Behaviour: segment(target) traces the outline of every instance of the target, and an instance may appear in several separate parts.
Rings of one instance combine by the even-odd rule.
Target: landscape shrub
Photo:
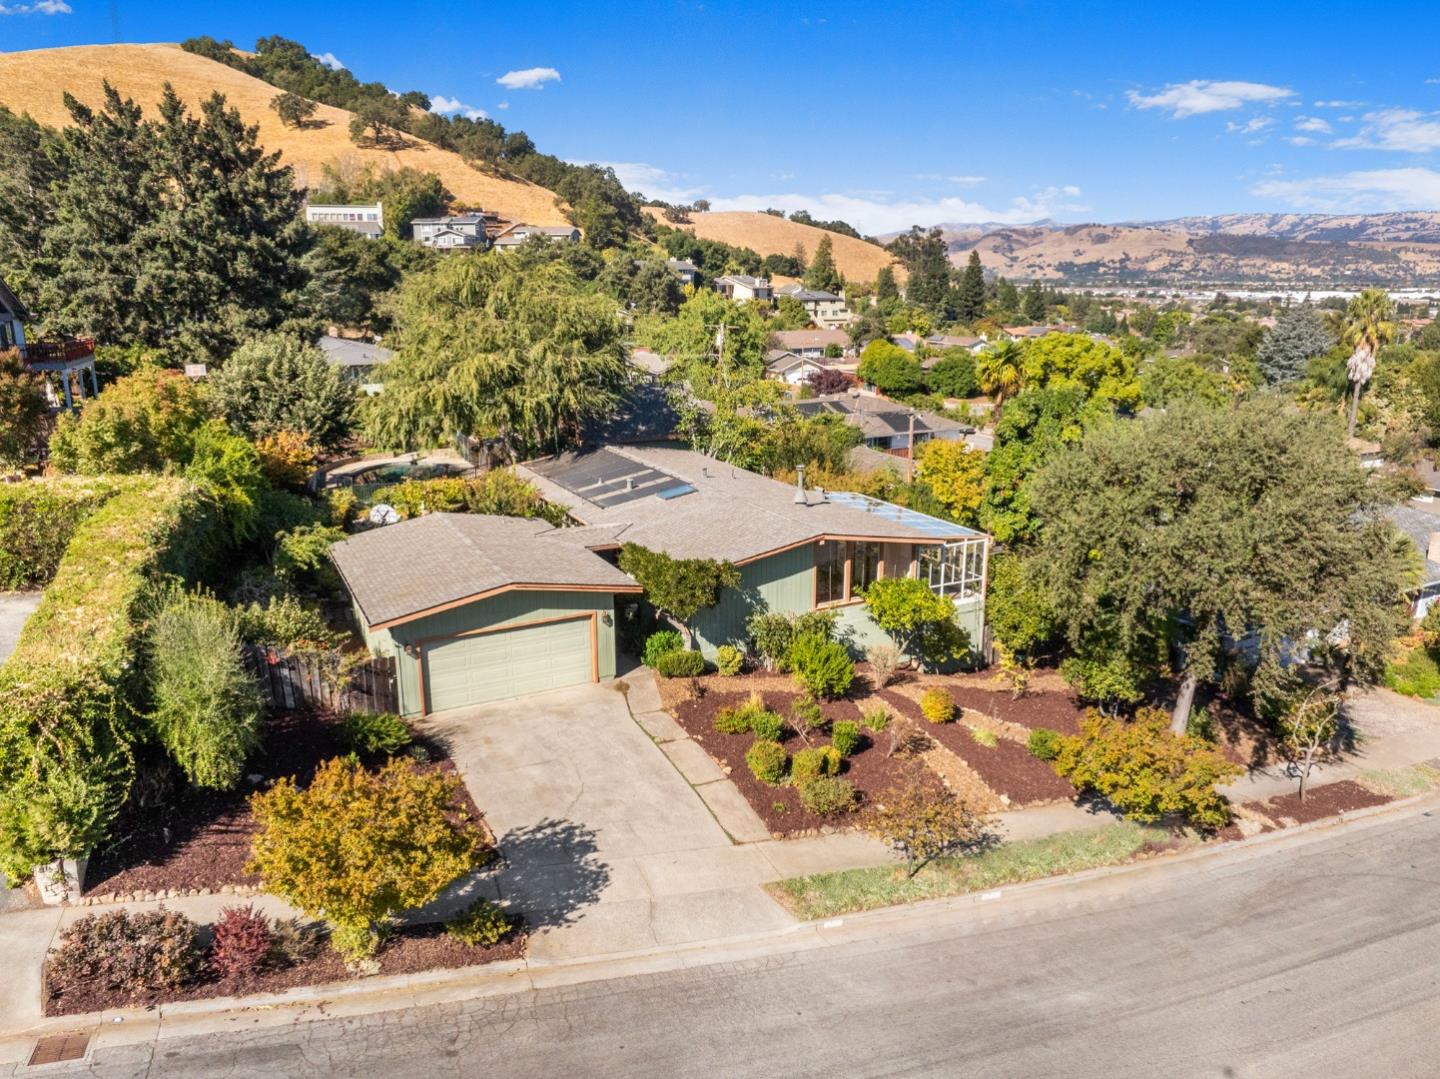
[[[814,636],[828,640],[833,637],[837,618],[836,612],[820,610],[805,612],[795,615],[765,612],[754,615],[747,621],[746,628],[755,652],[761,659],[766,670],[790,670],[790,652],[796,638],[800,636]]]
[[[697,677],[705,672],[705,661],[702,653],[696,650],[679,650],[666,653],[659,657],[656,666],[657,673],[666,678],[687,677]]]
[[[1426,648],[1413,648],[1398,660],[1387,664],[1384,671],[1384,684],[1400,695],[1429,699],[1440,693],[1440,665]],[[1440,604],[1436,604],[1431,610],[1440,610]]]
[[[22,591],[43,587],[53,578],[72,535],[81,522],[115,494],[123,482],[112,479],[58,477],[11,484],[0,484],[0,591]]]
[[[670,629],[656,631],[647,638],[644,647],[643,662],[646,667],[657,668],[660,657],[684,649],[684,643],[680,632]]]
[[[832,698],[840,697],[849,690],[854,678],[854,666],[845,647],[839,643],[813,633],[795,636],[788,660],[797,680],[814,696]]]
[[[149,629],[147,644],[149,688],[154,705],[150,718],[162,744],[194,786],[213,789],[231,789],[239,781],[246,758],[259,747],[263,700],[242,658],[239,620],[232,610],[211,596],[172,589],[164,593]]]
[[[271,962],[275,946],[275,938],[268,919],[251,905],[240,907],[225,907],[212,927],[213,937],[210,954],[210,963],[221,976],[248,976],[259,972]]]
[[[770,785],[778,785],[783,781],[789,759],[785,750],[777,741],[756,741],[747,751],[745,757],[746,763],[755,778]]]
[[[202,388],[179,371],[148,366],[108,384],[104,393],[85,402],[77,413],[62,413],[50,440],[51,462],[61,472],[93,475],[156,472],[189,463],[195,433],[211,416]]]
[[[802,805],[810,812],[823,816],[832,816],[853,810],[856,802],[856,792],[850,781],[830,775],[822,775],[807,779],[798,784],[798,791]]]
[[[870,666],[876,689],[884,688],[892,681],[900,666],[901,660],[900,653],[894,645],[881,643],[870,646],[865,653]]]
[[[514,924],[512,919],[495,903],[481,896],[445,923],[447,934],[466,944],[474,946],[488,946],[496,944],[510,932]]]
[[[262,472],[259,454],[247,439],[235,434],[220,419],[203,424],[194,434],[190,459],[184,470],[185,476],[206,490],[219,504],[232,536],[237,543],[252,539],[257,535],[260,516],[260,499],[269,486]]]
[[[329,363],[320,348],[291,335],[276,333],[253,338],[236,349],[206,383],[206,395],[215,408],[233,428],[252,440],[282,432],[297,433],[324,449],[336,449],[348,435],[356,404],[356,388],[340,369]]]
[[[798,785],[813,777],[839,774],[843,755],[833,746],[801,748],[792,758],[790,770],[792,781]]]
[[[832,745],[842,757],[851,757],[859,745],[861,736],[858,724],[853,721],[837,721],[832,726],[831,735]]]
[[[888,711],[882,706],[877,706],[866,710],[862,714],[862,725],[872,733],[882,733],[890,726],[891,717]]]
[[[304,488],[314,469],[320,451],[304,434],[293,431],[280,430],[256,439],[254,445],[260,460],[261,470],[267,481],[278,487]]]
[[[272,567],[276,576],[290,588],[323,596],[338,595],[341,591],[341,582],[330,556],[330,549],[336,543],[345,539],[345,534],[339,528],[315,523],[298,525],[276,534]]]
[[[413,741],[413,734],[403,719],[394,713],[356,712],[345,717],[340,726],[339,732],[342,743],[353,752],[364,756],[383,755],[387,757],[393,756]]]
[[[25,625],[13,654],[0,670],[0,869],[15,880],[56,857],[88,854],[106,840],[113,817],[129,792],[134,766],[134,745],[145,737],[143,665],[138,662],[154,579],[167,574],[191,581],[212,563],[219,549],[215,508],[195,486],[177,478],[135,477],[78,525],[40,604]]]
[[[163,909],[146,912],[114,911],[82,917],[61,931],[59,944],[48,956],[47,975],[51,985],[63,993],[66,989],[99,987],[132,995],[149,991],[174,990],[185,986],[199,971],[201,958],[196,924],[183,914]]]
[[[950,722],[955,718],[956,706],[949,692],[941,687],[931,687],[922,694],[920,700],[921,711],[925,719],[932,724],[942,724]]]
[[[955,607],[950,598],[931,592],[924,581],[907,577],[878,579],[865,590],[865,606],[873,621],[897,642],[899,649],[930,670],[945,662],[963,658],[968,652],[970,643],[967,633],[955,620]]]
[[[714,728],[718,733],[734,735],[746,733],[750,730],[751,715],[745,710],[745,706],[723,707],[716,715],[713,721]]]
[[[270,790],[251,795],[250,806],[258,827],[246,871],[260,874],[265,889],[279,895],[312,917],[324,917],[333,925],[332,945],[348,959],[362,958],[378,947],[381,932],[396,913],[431,901],[453,881],[491,856],[478,829],[457,806],[461,780],[455,775],[421,770],[414,762],[398,757],[375,772],[338,758],[324,763],[303,790],[293,777],[279,779]]]
[[[987,728],[971,726],[969,730],[972,738],[977,744],[987,748],[995,748],[998,744],[998,736],[994,731]]]
[[[1046,761],[1053,761],[1058,754],[1064,737],[1057,731],[1044,728],[1038,728],[1030,732],[1027,742],[1027,750],[1035,758]]]
[[[298,596],[286,592],[276,595],[267,595],[263,601],[254,600],[236,609],[241,637],[248,643],[260,644],[295,652],[319,652],[336,650],[346,641],[346,634],[332,629],[319,610],[302,602]]]
[[[743,670],[745,658],[743,651],[731,645],[722,645],[717,649],[716,660],[717,668],[720,675],[727,677],[733,677],[739,675]]]
[[[1200,827],[1222,828],[1230,819],[1229,804],[1216,787],[1244,772],[1203,741],[1190,735],[1176,736],[1169,731],[1169,716],[1160,709],[1141,708],[1133,720],[1112,719],[1092,709],[1081,722],[1079,735],[1063,738],[1052,766],[1078,788],[1100,793],[1129,818],[1144,822],[1177,815]]]
[[[298,916],[285,919],[275,919],[271,924],[272,947],[269,960],[274,966],[285,967],[306,963],[318,957],[326,942],[326,933],[323,923],[302,920]]]
[[[762,710],[751,713],[749,727],[754,734],[757,740],[779,742],[784,732],[784,723],[781,717],[777,713],[767,710]]]
[[[802,739],[808,743],[810,734],[824,726],[825,720],[821,706],[809,693],[796,697],[790,706],[789,715],[791,726]]]
[[[861,820],[863,830],[887,844],[906,864],[907,875],[913,877],[920,867],[936,857],[980,842],[991,823],[972,809],[969,803],[948,788],[925,783],[912,776],[898,786],[887,791],[872,801]]]

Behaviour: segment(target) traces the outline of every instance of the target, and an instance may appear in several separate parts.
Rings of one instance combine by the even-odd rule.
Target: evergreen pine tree
[[[899,299],[899,290],[892,267],[886,266],[881,268],[876,277],[874,289],[874,296],[877,303],[883,303]]]
[[[982,265],[977,251],[972,250],[968,262],[959,282],[955,304],[957,318],[964,322],[973,322],[982,317],[985,309],[985,283]]]
[[[1036,325],[1044,323],[1047,317],[1047,307],[1044,293],[1041,284],[1037,281],[1033,281],[1024,291],[1022,302],[1022,314],[1027,324]]]
[[[833,247],[831,238],[827,233],[818,243],[815,254],[803,278],[804,285],[808,288],[822,290],[838,294],[843,292],[843,279],[833,259]]]

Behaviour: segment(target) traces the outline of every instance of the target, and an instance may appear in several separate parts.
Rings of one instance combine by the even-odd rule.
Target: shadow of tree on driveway
[[[594,830],[572,821],[549,818],[526,827],[513,829],[500,838],[499,845],[502,858],[502,892],[508,904],[524,912],[530,929],[571,924],[582,909],[596,903],[611,877],[609,866],[600,858]]]

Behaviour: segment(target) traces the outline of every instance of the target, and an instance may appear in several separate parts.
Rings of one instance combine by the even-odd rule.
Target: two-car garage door
[[[424,646],[427,711],[441,711],[591,681],[593,677],[593,616],[587,616],[436,641]]]

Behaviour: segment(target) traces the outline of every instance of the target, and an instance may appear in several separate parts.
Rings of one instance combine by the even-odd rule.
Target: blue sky
[[[171,41],[203,32],[249,47],[258,36],[277,32],[397,90],[416,89],[527,131],[541,148],[571,160],[611,163],[632,188],[673,201],[709,197],[716,208],[802,208],[876,232],[945,221],[1115,221],[1243,211],[1440,209],[1440,55],[1430,48],[1434,11],[1423,4],[1253,3],[1080,4],[1069,2],[746,4],[629,0],[625,4],[352,0],[345,4],[152,0],[0,0],[0,51],[115,41]]]

